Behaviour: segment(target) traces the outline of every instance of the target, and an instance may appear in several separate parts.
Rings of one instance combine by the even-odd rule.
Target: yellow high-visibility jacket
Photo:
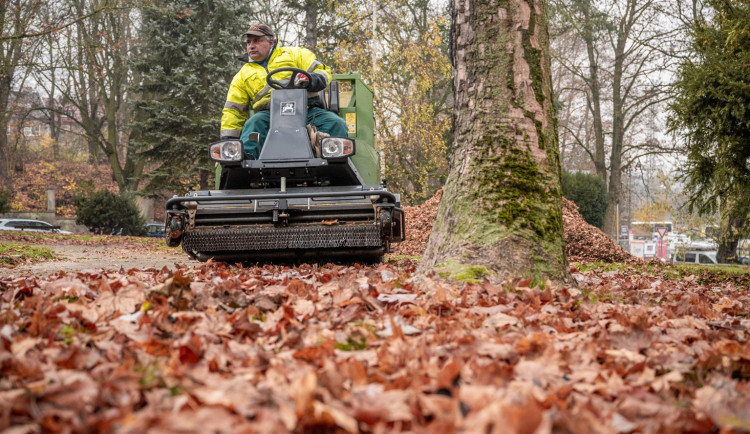
[[[302,47],[283,47],[275,46],[265,69],[260,63],[251,61],[243,66],[233,79],[227,94],[226,102],[222,111],[221,128],[221,137],[228,137],[239,138],[244,124],[248,118],[250,108],[256,111],[267,109],[270,104],[270,94],[272,89],[267,85],[266,80],[268,72],[278,68],[291,67],[302,69],[312,73],[318,73],[324,77],[327,85],[331,80],[331,73],[329,68],[317,60],[315,54],[306,48]],[[277,80],[287,79],[291,74],[286,72],[277,74],[273,78]],[[314,96],[315,92],[308,95]]]

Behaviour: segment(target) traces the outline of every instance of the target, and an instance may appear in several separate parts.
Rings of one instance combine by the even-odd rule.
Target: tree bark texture
[[[622,188],[621,184],[623,152],[626,131],[629,123],[626,119],[626,101],[633,97],[630,95],[632,84],[628,82],[626,75],[627,71],[626,59],[628,59],[627,46],[631,33],[639,15],[639,7],[645,7],[649,2],[639,5],[638,0],[631,0],[626,3],[627,11],[619,21],[617,28],[617,36],[614,47],[614,70],[612,78],[612,136],[610,166],[610,173],[608,187],[608,205],[602,230],[613,239],[617,240],[618,234],[617,210],[619,205]]]
[[[11,88],[11,78],[8,76],[0,76],[0,189],[5,188],[9,188],[11,184],[11,175],[10,177],[11,164],[10,153],[7,133],[10,119],[10,115],[7,109],[9,103]]]
[[[547,23],[544,0],[452,0],[452,37],[454,94],[454,144],[450,171],[436,220],[421,266],[421,270],[475,266],[482,266],[492,273],[494,281],[518,276],[566,281],[568,274],[564,245],[561,205],[560,166],[557,142],[557,129],[553,103]]]
[[[585,42],[588,61],[589,76],[588,79],[588,87],[590,91],[590,97],[586,99],[593,116],[593,123],[595,139],[595,145],[594,162],[596,174],[606,181],[606,172],[604,129],[603,127],[601,105],[601,90],[599,76],[599,69],[596,51],[596,42],[591,23],[591,0],[584,0],[583,5],[584,18],[587,24],[583,28],[583,38]]]
[[[305,14],[305,46],[312,51],[315,52],[317,47],[317,30],[318,10],[313,2],[308,2]]]
[[[739,234],[744,222],[743,219],[733,218],[728,218],[726,222],[722,222],[722,224],[718,246],[717,255],[717,261],[720,263],[733,263],[738,262],[737,250],[739,245]]]
[[[743,228],[745,221],[745,213],[741,211],[738,213],[736,209],[736,200],[721,198],[719,237],[718,241],[717,260],[720,263],[732,263],[737,262],[737,251]]]

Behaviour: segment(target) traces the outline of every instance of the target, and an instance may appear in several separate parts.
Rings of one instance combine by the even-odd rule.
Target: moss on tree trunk
[[[421,265],[421,270],[454,270],[476,266],[485,267],[495,280],[518,276],[557,280],[565,280],[568,274],[564,248],[561,205],[560,169],[550,73],[549,45],[544,2],[531,0],[482,1],[452,0],[452,14],[454,85],[455,100],[454,113],[455,140],[450,171],[436,221]]]

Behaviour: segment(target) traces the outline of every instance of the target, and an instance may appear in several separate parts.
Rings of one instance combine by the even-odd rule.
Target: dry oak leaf
[[[724,430],[750,431],[750,389],[745,382],[744,387],[738,387],[738,381],[717,374],[711,379],[710,384],[696,391],[693,403],[696,409],[710,418],[713,422]]]

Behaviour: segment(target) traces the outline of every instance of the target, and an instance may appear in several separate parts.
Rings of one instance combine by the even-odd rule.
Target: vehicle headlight
[[[323,138],[321,145],[322,151],[322,156],[325,158],[336,158],[347,157],[353,155],[355,150],[354,139],[333,137]]]
[[[236,161],[241,161],[243,157],[242,143],[238,140],[233,140],[229,141],[223,141],[211,144],[209,150],[210,158],[215,161],[221,162]]]

